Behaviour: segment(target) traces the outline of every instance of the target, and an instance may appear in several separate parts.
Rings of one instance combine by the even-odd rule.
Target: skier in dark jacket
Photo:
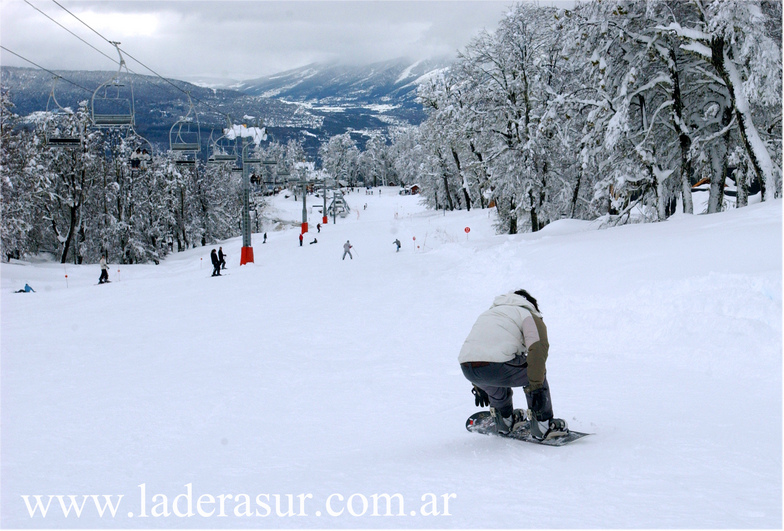
[[[533,417],[530,422],[531,435],[541,440],[564,435],[568,432],[565,420],[554,418],[545,364],[548,356],[549,346],[547,331],[536,301],[526,290],[517,290],[495,298],[491,307],[478,317],[463,345],[458,358],[464,376],[474,384],[473,392],[477,406],[490,406],[499,433],[509,433],[526,421],[522,410],[513,410],[512,387],[523,387],[528,407]]]
[[[214,248],[211,252],[211,260],[214,268],[213,271],[212,276],[221,276],[220,269],[220,261],[218,257],[217,252]]]
[[[219,247],[218,254],[219,261],[221,268],[221,269],[225,269],[226,267],[225,255],[222,250],[222,247]]]

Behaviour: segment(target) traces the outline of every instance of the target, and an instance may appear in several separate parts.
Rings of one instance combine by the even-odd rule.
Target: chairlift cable
[[[85,87],[58,74],[48,69],[43,67],[19,54],[13,51],[2,45],[0,45],[0,48],[31,64],[44,71],[85,91],[89,93],[93,93],[93,90],[85,88]]]
[[[83,39],[61,24],[37,7],[27,0],[24,0],[27,4],[50,20],[69,33],[105,57],[112,61],[116,63],[116,60],[110,56]]]
[[[124,55],[136,62],[159,78],[173,86],[176,89],[185,94],[191,96],[188,92],[178,86],[170,80],[164,77],[148,66],[133,56],[124,49],[120,49]],[[110,40],[105,37],[100,33],[63,6],[56,0],[51,0],[53,2],[96,34],[107,42],[113,44]],[[196,97],[192,97],[195,101],[206,106],[217,113],[227,117],[227,114],[214,107],[208,103],[203,101]]]
[[[59,3],[55,0],[51,1],[57,5],[76,19],[100,37],[107,42],[111,44],[111,41],[102,35],[96,30],[83,21],[66,8]]]

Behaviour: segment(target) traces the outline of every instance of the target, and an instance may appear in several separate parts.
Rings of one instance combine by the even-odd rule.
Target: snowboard
[[[569,430],[567,435],[541,441],[531,436],[529,429],[525,426],[510,433],[506,434],[499,434],[496,429],[495,421],[489,411],[480,411],[470,416],[466,422],[466,429],[470,432],[488,435],[494,435],[536,444],[551,446],[563,446],[591,434]]]

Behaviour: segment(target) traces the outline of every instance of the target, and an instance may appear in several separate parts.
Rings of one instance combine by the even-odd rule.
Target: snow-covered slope
[[[451,59],[443,58],[414,61],[402,58],[363,65],[351,65],[338,63],[316,63],[258,79],[244,81],[239,89],[248,94],[296,101],[354,105],[372,104],[380,102],[416,105],[415,99],[417,86],[415,82],[421,77],[429,73],[443,68],[451,63]]]
[[[2,527],[201,528],[609,528],[780,528],[782,524],[781,201],[709,216],[677,216],[664,223],[599,230],[590,222],[558,221],[537,234],[494,235],[491,211],[433,212],[385,187],[380,195],[349,194],[352,215],[315,231],[316,212],[311,210],[311,230],[300,248],[295,230],[267,223],[267,244],[254,234],[255,264],[239,267],[241,239],[221,242],[230,259],[226,277],[210,278],[209,247],[171,255],[162,265],[112,266],[110,285],[97,286],[97,265],[2,264],[2,506]],[[564,448],[544,447],[466,433],[463,421],[476,409],[455,357],[476,316],[500,293],[523,287],[539,299],[551,342],[548,372],[556,414],[592,436]],[[274,201],[276,218],[298,220],[302,204],[280,197]],[[346,239],[354,245],[354,260],[340,260]],[[105,507],[106,497],[115,505],[100,518],[95,504]],[[27,282],[37,291],[33,294],[15,294]],[[395,254],[396,237],[404,246]]]

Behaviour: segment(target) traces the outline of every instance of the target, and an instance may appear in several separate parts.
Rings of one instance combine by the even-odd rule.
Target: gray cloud
[[[454,54],[482,29],[493,30],[511,3],[504,1],[223,1],[57,1],[109,39],[121,41],[123,49],[163,76],[178,78],[207,76],[249,79],[320,61],[362,63],[405,57],[416,59]],[[81,42],[21,0],[0,0],[0,44],[49,69],[105,70],[114,68],[108,59]],[[110,45],[50,0],[28,0],[36,7],[111,57],[117,54]],[[0,60],[7,65],[30,66],[24,62],[3,51]],[[128,66],[139,73],[149,73],[129,59]]]

